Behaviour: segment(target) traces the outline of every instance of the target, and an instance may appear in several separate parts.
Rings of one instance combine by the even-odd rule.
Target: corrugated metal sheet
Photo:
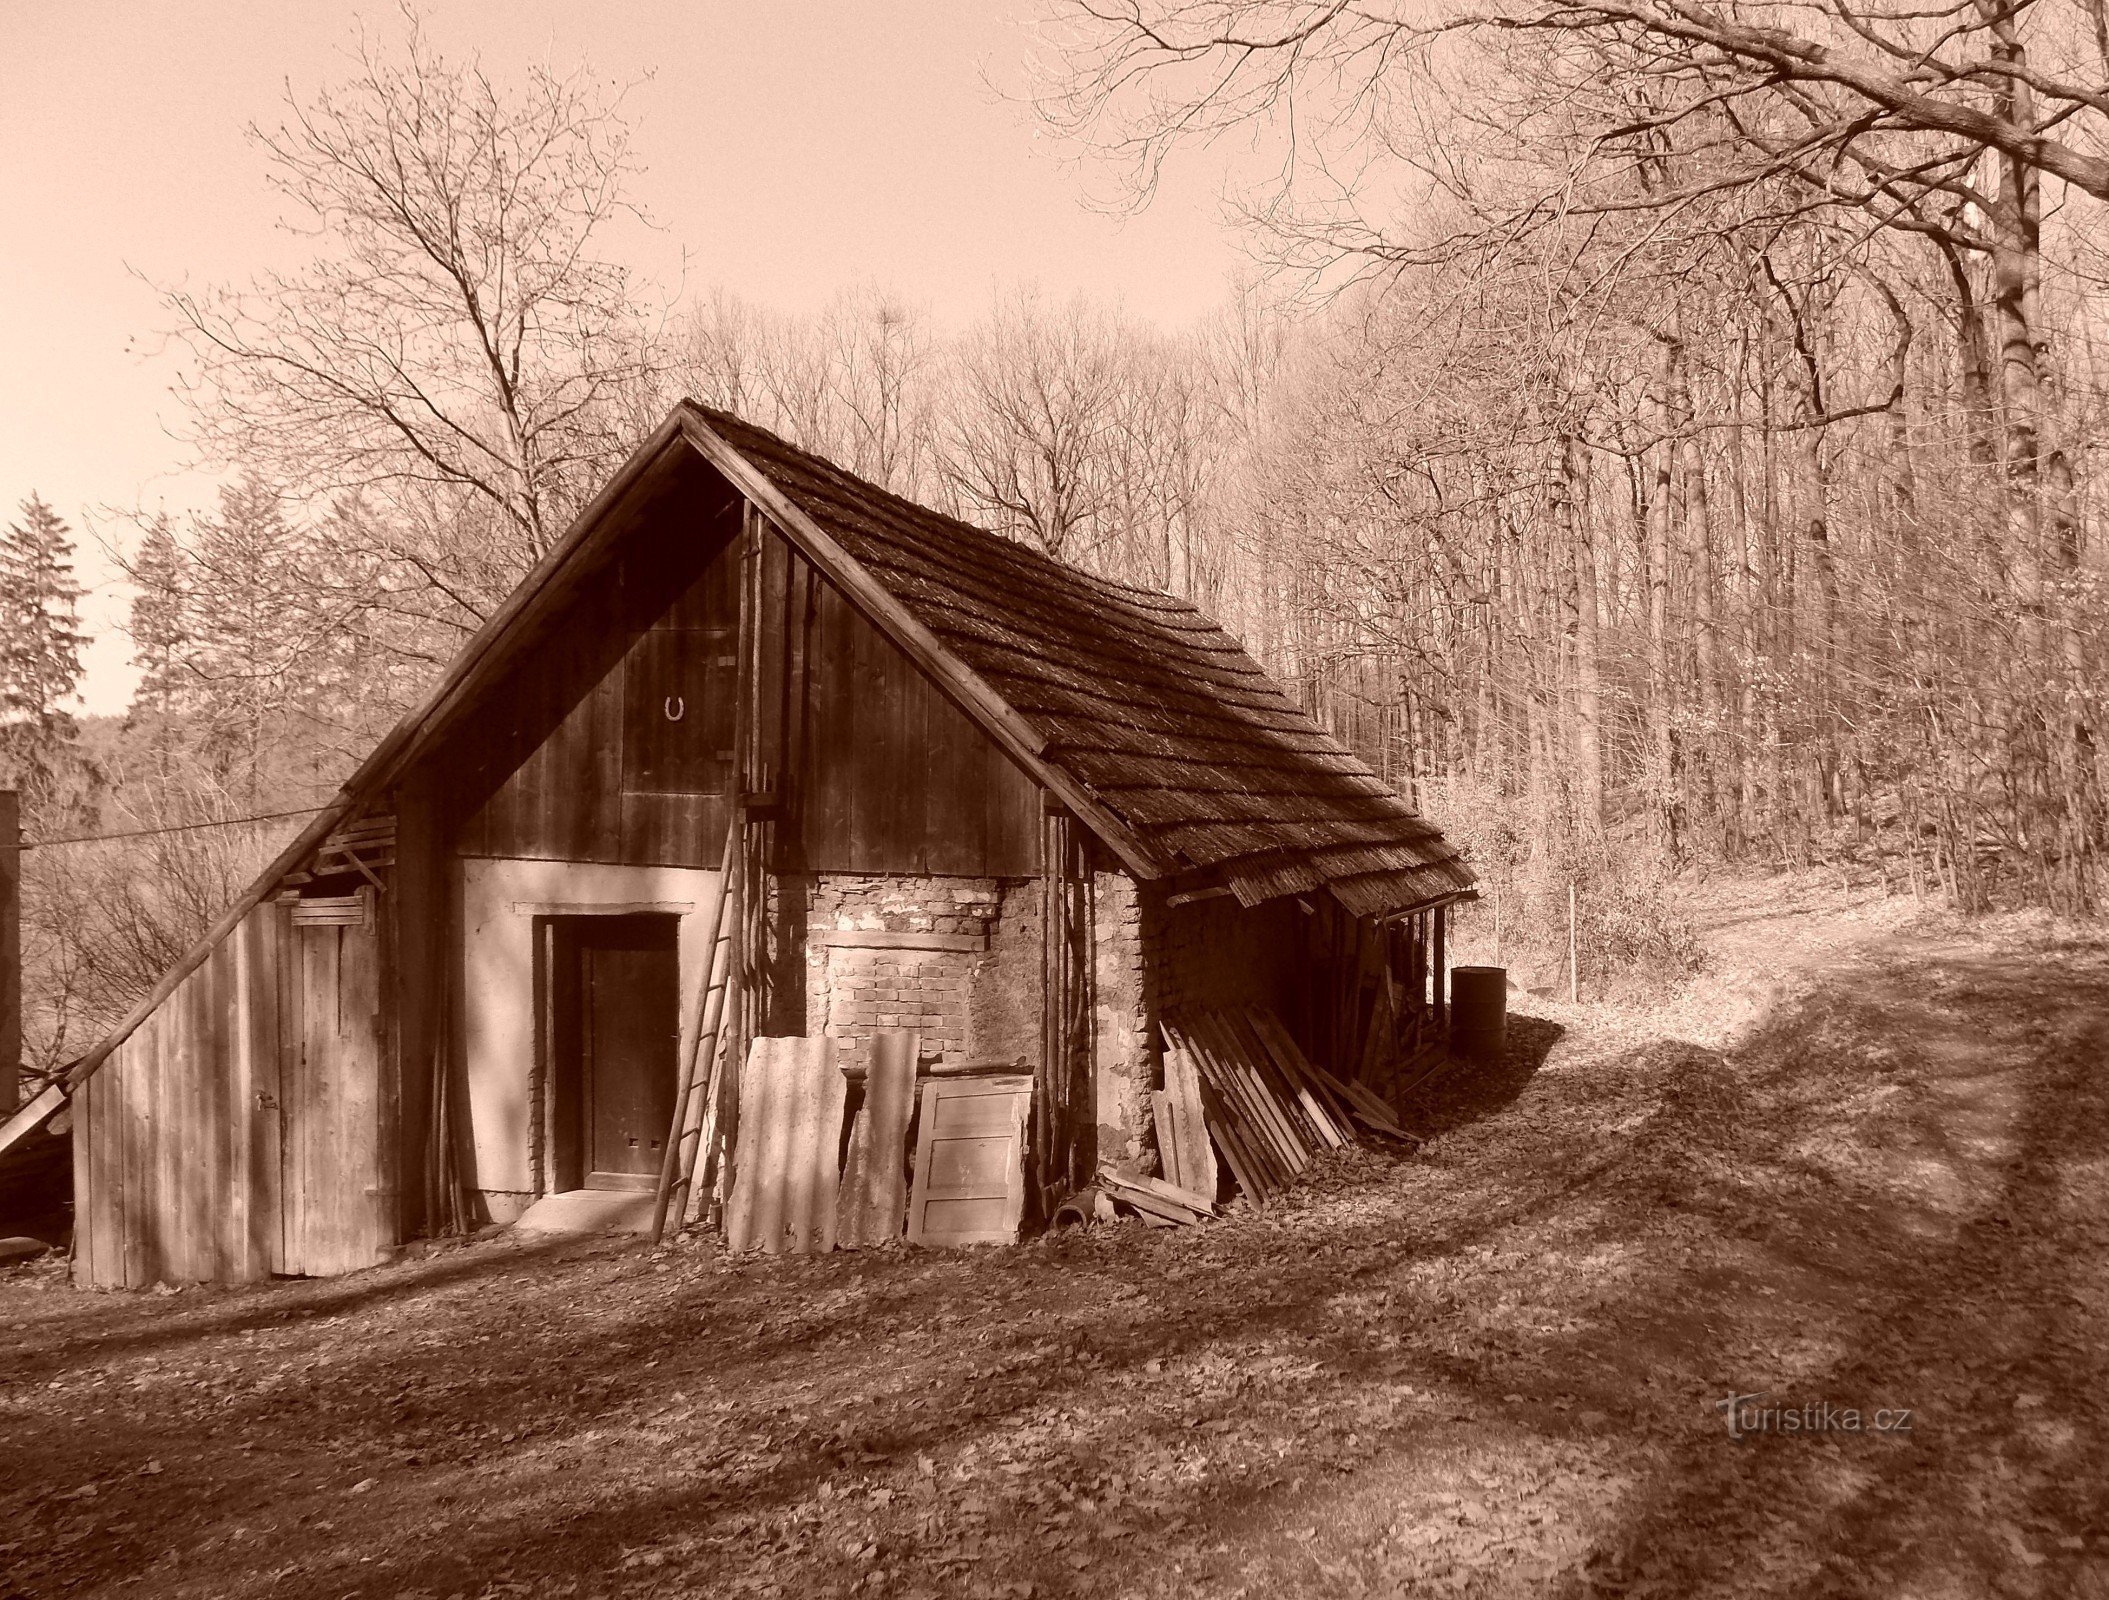
[[[728,1248],[769,1253],[826,1253],[835,1245],[842,1119],[846,1100],[846,1080],[836,1064],[831,1039],[763,1037],[754,1040],[740,1078],[732,1199],[725,1218]]]

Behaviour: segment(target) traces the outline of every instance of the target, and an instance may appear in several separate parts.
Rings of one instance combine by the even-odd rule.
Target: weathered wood
[[[1352,1108],[1347,1100],[1345,1088],[1328,1073],[1317,1067],[1304,1053],[1274,1014],[1262,1008],[1248,1008],[1245,1014],[1255,1033],[1289,1074],[1309,1087],[1320,1100],[1335,1128],[1344,1134],[1351,1135]]]
[[[1183,1048],[1168,1045],[1164,1058],[1166,1092],[1173,1114],[1175,1139],[1179,1149],[1180,1186],[1213,1197],[1219,1188],[1219,1177],[1204,1119],[1198,1072],[1189,1053]]]
[[[1143,1174],[1128,1172],[1116,1167],[1103,1167],[1098,1178],[1102,1185],[1126,1189],[1144,1195],[1157,1202],[1160,1208],[1170,1208],[1188,1213],[1196,1217],[1214,1216],[1214,1198],[1194,1192],[1179,1185]]]
[[[1038,789],[1025,773],[856,611],[838,590],[823,581],[817,589],[806,674],[808,744],[800,782],[799,857],[810,870],[1025,876],[1037,872]]]
[[[1235,1037],[1246,1054],[1271,1079],[1278,1093],[1286,1093],[1302,1116],[1305,1128],[1330,1149],[1340,1149],[1353,1137],[1343,1118],[1338,1122],[1291,1059],[1278,1055],[1252,1020],[1250,1013],[1233,1011],[1219,1014],[1224,1025]]]
[[[1031,1077],[929,1083],[924,1086],[913,1195],[910,1204],[908,1235],[913,1243],[935,1246],[1013,1242],[1022,1220],[1025,1200],[1025,1132],[1033,1094]]]
[[[905,1227],[907,1201],[906,1142],[915,1104],[916,1067],[921,1038],[916,1032],[888,1030],[875,1035],[865,1082],[865,1097],[855,1119],[838,1204],[836,1242],[845,1249],[880,1243],[900,1236]]]
[[[1201,1087],[1205,1124],[1210,1136],[1227,1161],[1239,1186],[1255,1205],[1264,1209],[1269,1197],[1278,1187],[1256,1157],[1226,1112],[1220,1097],[1204,1078]]]

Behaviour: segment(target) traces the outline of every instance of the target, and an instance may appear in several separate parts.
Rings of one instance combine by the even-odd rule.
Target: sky
[[[1081,290],[1165,325],[1191,321],[1220,303],[1246,257],[1223,215],[1224,159],[1205,152],[1172,169],[1146,211],[1119,217],[1087,204],[1108,178],[1042,132],[1020,102],[1038,8],[1009,0],[656,0],[430,0],[421,10],[427,39],[448,57],[478,56],[501,81],[537,61],[629,86],[624,104],[644,171],[633,193],[657,227],[623,235],[623,257],[664,285],[692,295],[718,288],[787,312],[816,308],[842,288],[875,282],[922,303],[943,323],[968,321],[1004,286],[1029,281],[1060,297]],[[135,681],[120,623],[129,598],[102,545],[131,533],[121,513],[209,507],[217,481],[187,447],[157,286],[241,281],[261,263],[295,264],[302,243],[284,232],[245,127],[278,121],[286,101],[342,78],[361,27],[385,42],[404,35],[394,4],[262,0],[0,0],[0,516],[35,491],[75,528],[91,646],[82,697],[90,712],[122,711]]]

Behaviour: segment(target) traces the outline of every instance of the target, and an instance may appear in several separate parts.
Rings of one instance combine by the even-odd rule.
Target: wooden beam
[[[3,1153],[40,1125],[66,1102],[66,1092],[58,1083],[49,1085],[0,1125],[0,1153]]]

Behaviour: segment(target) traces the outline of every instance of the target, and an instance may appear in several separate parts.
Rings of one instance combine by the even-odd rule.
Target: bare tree
[[[198,440],[215,459],[243,463],[292,488],[326,497],[354,491],[367,497],[382,556],[422,577],[437,610],[474,619],[538,557],[629,445],[627,393],[648,385],[658,364],[633,273],[602,253],[609,226],[629,210],[623,187],[636,171],[620,109],[583,70],[563,77],[535,67],[517,89],[500,88],[477,63],[442,59],[407,12],[408,40],[398,54],[362,39],[350,79],[303,100],[290,96],[283,125],[250,130],[293,233],[316,241],[311,262],[237,286],[165,292],[196,369],[185,390]],[[471,572],[450,553],[465,536],[494,553],[492,573]]]

